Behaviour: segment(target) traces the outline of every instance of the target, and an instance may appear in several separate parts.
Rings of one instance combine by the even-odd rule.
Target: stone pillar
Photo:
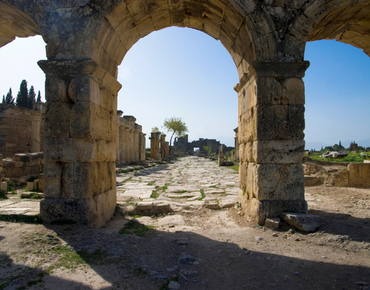
[[[159,147],[160,139],[160,132],[153,132],[155,133],[151,133],[151,158],[155,160],[160,160],[161,158]]]
[[[145,161],[146,159],[146,134],[142,134],[141,137],[141,146],[140,144],[141,151],[141,155],[140,159],[141,161]]]
[[[250,220],[255,221],[260,224],[264,224],[266,217],[278,217],[283,212],[307,212],[307,204],[304,198],[304,176],[301,162],[304,151],[304,84],[302,79],[309,64],[308,62],[287,63],[263,63],[259,62],[250,67],[250,74],[243,77],[235,88],[238,93],[239,103],[239,154],[240,160],[239,181],[240,185],[239,198],[244,211]]]
[[[124,144],[125,136],[125,128],[122,126],[120,126],[119,129],[119,139],[117,141],[119,148],[119,152],[120,154],[119,159],[121,162],[125,162],[126,161],[125,158]],[[117,158],[118,160],[118,157]]]
[[[123,144],[122,148],[123,154],[122,152],[123,160],[127,163],[129,160],[129,149],[128,151],[129,145],[129,129],[130,128],[127,127],[123,128],[123,140],[122,138]]]
[[[139,159],[139,132],[136,130],[134,130],[133,133],[133,159],[134,161],[138,161]]]
[[[161,157],[163,159],[167,157],[166,155],[165,146],[166,141],[165,140],[166,136],[167,135],[163,134],[159,137],[161,138],[160,141]]]
[[[46,74],[45,91],[46,102],[45,123],[45,141],[44,145],[45,167],[44,177],[45,181],[44,194],[45,198],[40,202],[40,216],[46,223],[61,220],[70,220],[93,227],[99,227],[112,217],[116,204],[115,174],[117,123],[117,93],[121,86],[112,76],[91,60],[82,60],[80,61],[40,61],[39,65]]]
[[[235,140],[234,147],[235,145],[234,157],[234,161],[235,163],[239,162],[239,147],[238,132],[238,128],[236,128],[235,130],[234,128],[235,136]]]

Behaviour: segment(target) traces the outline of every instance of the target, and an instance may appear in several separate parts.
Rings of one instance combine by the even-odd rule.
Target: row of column
[[[132,163],[140,161],[145,161],[146,157],[145,152],[145,137],[146,135],[141,132],[142,127],[134,122],[137,120],[131,116],[125,116],[121,117],[123,111],[117,111],[117,120],[118,124],[117,129],[117,135],[116,160],[117,164]]]
[[[167,158],[169,155],[169,142],[165,142],[166,135],[159,132],[152,132],[150,137],[151,143],[151,158],[154,160],[159,160]]]

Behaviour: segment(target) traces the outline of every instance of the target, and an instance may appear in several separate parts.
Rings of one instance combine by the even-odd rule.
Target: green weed
[[[130,220],[120,231],[119,229],[119,234],[135,234],[138,236],[143,237],[150,229],[154,229],[156,227],[152,226],[149,226],[141,224],[138,222],[134,220]]]

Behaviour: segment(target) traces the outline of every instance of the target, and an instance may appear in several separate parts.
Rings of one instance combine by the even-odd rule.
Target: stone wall
[[[145,161],[145,134],[142,133],[142,126],[135,123],[136,119],[132,116],[122,116],[123,112],[121,111],[117,111],[117,131],[116,154],[116,164],[129,164],[136,163],[141,161]]]
[[[304,172],[305,186],[313,186],[320,185],[344,187],[350,186],[351,187],[370,187],[370,163],[351,163],[346,166],[324,166],[313,163],[308,162],[303,164]]]
[[[4,158],[13,156],[15,154],[20,152],[24,153],[41,152],[43,149],[44,127],[45,122],[44,113],[44,103],[36,103],[33,110],[12,105],[0,104],[0,154],[2,154]]]
[[[34,176],[38,176],[44,169],[44,156],[42,152],[35,153],[15,154],[12,158],[8,157],[2,160],[3,171],[1,173],[3,177],[10,178],[14,180],[18,180],[21,182],[25,182],[29,177]]]

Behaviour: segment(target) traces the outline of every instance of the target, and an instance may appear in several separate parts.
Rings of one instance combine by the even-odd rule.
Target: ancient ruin
[[[122,116],[123,112],[118,110],[117,115],[117,126],[116,157],[116,165],[125,164],[132,164],[137,163],[141,161],[145,161],[146,156],[145,153],[145,136],[147,135],[142,133],[142,126],[135,123],[136,119],[132,116]]]
[[[285,211],[306,212],[307,206],[304,195],[304,176],[301,161],[304,150],[304,107],[305,99],[303,78],[310,62],[304,60],[305,42],[323,39],[334,39],[363,49],[365,53],[370,54],[369,18],[370,1],[357,0],[249,1],[151,1],[50,0],[30,1],[0,0],[0,47],[10,42],[17,36],[24,37],[40,34],[47,44],[47,60],[40,60],[39,65],[46,74],[45,153],[45,198],[41,204],[41,216],[46,221],[69,219],[95,227],[101,226],[112,216],[116,203],[115,169],[117,134],[117,93],[121,86],[117,81],[117,68],[130,48],[141,38],[156,30],[172,26],[187,27],[197,29],[221,41],[232,57],[239,75],[239,82],[235,87],[239,98],[238,133],[240,166],[239,179],[239,200],[248,218],[261,224],[265,222],[266,217],[276,217]]]
[[[204,147],[209,147],[210,151],[216,154],[220,153],[219,152],[219,149],[222,144],[218,141],[215,139],[200,138],[200,139],[189,142],[188,139],[188,135],[183,136],[185,137],[179,137],[175,138],[174,145],[174,154],[181,156],[190,155],[194,155],[196,149],[198,155],[207,155],[207,151]],[[230,151],[234,149],[233,147],[225,147],[225,151]]]
[[[4,158],[11,157],[15,154],[20,153],[33,153],[43,151],[44,126],[45,122],[44,113],[44,103],[34,103],[34,108],[33,110],[17,106],[2,104],[0,104],[0,154],[2,154]]]

